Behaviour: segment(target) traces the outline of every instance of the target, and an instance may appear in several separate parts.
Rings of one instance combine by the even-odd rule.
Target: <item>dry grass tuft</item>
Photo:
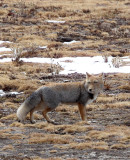
[[[3,127],[5,127],[5,124],[0,122],[0,126]]]
[[[97,103],[113,103],[111,102],[115,101],[115,97],[114,96],[112,97],[98,97],[96,100]]]
[[[130,107],[130,102],[129,101],[126,101],[122,102],[116,102],[112,104],[107,104],[107,107],[113,108],[117,108]]]
[[[23,128],[24,126],[24,124],[18,122],[14,122],[10,124],[10,127],[16,127]]]
[[[16,104],[15,104],[11,102],[4,102],[3,105],[6,109],[7,108],[17,109],[17,108]]]
[[[26,138],[26,135],[16,133],[15,135],[13,132],[14,130],[10,128],[8,129],[6,129],[0,130],[0,138],[2,139],[6,139],[17,140]]]
[[[125,149],[130,147],[130,145],[127,145],[119,143],[118,144],[114,144],[109,148],[114,149]]]
[[[30,158],[33,160],[63,160],[63,159],[59,157],[47,158],[42,158],[38,156],[34,156]]]
[[[77,143],[73,142],[75,143],[70,143],[68,147],[72,149],[77,149],[81,150],[86,149],[92,149],[105,150],[109,150],[109,147],[107,143],[103,141],[97,142],[92,142],[91,141],[87,142]]]
[[[14,114],[11,114],[1,118],[1,120],[17,120],[16,113],[12,113]]]
[[[70,125],[66,126],[66,128],[64,130],[65,133],[71,133],[80,132],[78,133],[88,131],[93,129],[93,128],[89,126],[85,126],[73,125]]]
[[[94,139],[99,140],[109,140],[114,138],[115,139],[120,141],[124,141],[125,142],[129,140],[130,129],[128,127],[124,126],[109,126],[105,129],[107,130],[101,131],[94,130],[90,131],[89,131],[88,135],[86,135]]]
[[[49,124],[46,122],[38,122],[34,124],[30,124],[28,123],[23,126],[25,127],[29,127],[41,129],[43,129]]]
[[[9,145],[5,145],[2,149],[2,151],[9,150],[14,150],[14,148],[11,144]]]
[[[71,142],[72,142],[73,138],[73,136],[69,135],[62,135],[50,134],[48,135],[40,133],[32,133],[30,136],[30,137],[28,141],[29,144],[35,143],[40,144],[38,143],[42,144],[40,143],[56,144],[67,144]]]

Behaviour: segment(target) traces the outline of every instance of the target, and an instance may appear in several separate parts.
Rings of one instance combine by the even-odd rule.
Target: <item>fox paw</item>
[[[29,121],[33,124],[35,124],[37,122],[34,120]]]

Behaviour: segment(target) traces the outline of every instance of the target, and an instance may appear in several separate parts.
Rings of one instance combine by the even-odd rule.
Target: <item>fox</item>
[[[76,82],[58,83],[54,85],[48,86],[43,86],[39,88],[30,95],[21,105],[17,110],[17,115],[18,121],[24,123],[25,120],[28,113],[30,112],[30,121],[31,123],[35,123],[34,117],[33,114],[35,111],[42,111],[42,114],[45,119],[48,123],[56,124],[55,121],[50,119],[48,115],[48,112],[52,111],[60,104],[77,104],[82,122],[86,120],[86,106],[94,101],[101,92],[103,89],[104,84],[103,81],[103,73],[96,75],[86,73],[86,79],[82,81]]]

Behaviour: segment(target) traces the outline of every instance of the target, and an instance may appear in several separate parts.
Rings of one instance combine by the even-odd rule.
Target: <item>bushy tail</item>
[[[26,116],[30,111],[30,108],[26,106],[25,101],[23,104],[22,103],[20,107],[19,107],[17,111],[17,115],[18,121],[24,122],[23,121],[25,120]]]
[[[39,90],[34,92],[24,101],[23,105],[22,103],[21,105],[18,109],[17,112],[17,116],[19,121],[24,121],[26,117],[27,114],[40,103],[41,99],[41,94]]]

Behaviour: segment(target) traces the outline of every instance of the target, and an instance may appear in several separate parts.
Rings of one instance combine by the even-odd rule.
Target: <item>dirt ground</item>
[[[28,115],[25,124],[17,122],[16,111],[22,102],[36,89],[41,86],[49,85],[53,83],[64,83],[76,81],[81,81],[85,79],[85,75],[76,73],[67,75],[51,75],[57,66],[50,64],[44,64],[18,62],[0,63],[0,89],[7,93],[6,96],[0,97],[0,160],[60,160],[64,159],[69,160],[88,160],[86,159],[100,160],[109,159],[113,160],[117,159],[126,160],[130,159],[130,109],[130,74],[115,73],[111,74],[105,74],[104,81],[104,90],[99,96],[96,101],[86,107],[87,113],[87,122],[82,122],[80,118],[77,105],[61,105],[54,111],[49,114],[50,118],[55,120],[58,125],[48,124],[43,117],[40,112],[35,113],[36,124],[31,124]],[[2,46],[12,47],[14,49],[19,48],[23,51],[20,57],[47,57],[56,58],[68,56],[74,57],[79,56],[92,56],[101,55],[105,58],[110,55],[117,57],[129,56],[129,29],[129,6],[130,4],[128,0],[119,1],[115,0],[110,1],[102,0],[100,2],[87,0],[76,0],[72,1],[68,0],[64,2],[60,0],[54,1],[49,0],[44,2],[39,0],[29,1],[31,0],[23,1],[13,0],[9,2],[8,0],[2,0],[0,3],[0,40],[9,41],[14,42],[11,44],[2,44]],[[58,20],[65,21],[65,23],[49,23],[45,20]],[[12,52],[1,53],[0,54],[8,54],[0,57],[1,58],[13,56]],[[69,45],[64,45],[63,42],[69,42],[73,40],[80,42]],[[18,91],[21,95],[15,95],[7,94],[12,91]],[[45,49],[38,49],[39,44],[41,46],[49,46]]]

